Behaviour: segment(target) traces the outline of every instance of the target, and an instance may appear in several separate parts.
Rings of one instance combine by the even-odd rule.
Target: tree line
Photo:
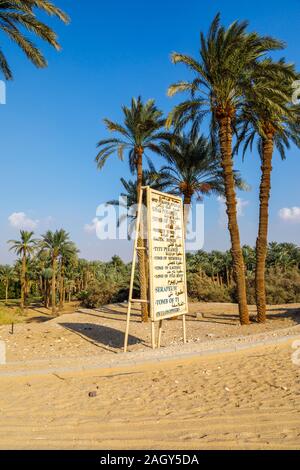
[[[66,302],[76,301],[81,302],[83,306],[90,308],[100,307],[108,303],[123,302],[128,300],[131,263],[124,263],[120,257],[114,256],[109,262],[95,261],[88,261],[79,257],[79,251],[64,230],[49,232],[37,240],[31,232],[20,232],[20,240],[10,241],[11,248],[19,255],[14,265],[0,265],[0,299],[8,303],[12,300],[18,301],[21,297],[21,307],[26,308],[35,303],[51,309],[54,315],[59,315],[64,309]],[[187,267],[188,293],[191,300],[210,302],[236,302],[236,292],[232,254],[230,250],[225,252],[213,251],[209,253],[201,250],[194,253],[186,253]],[[269,304],[291,303],[300,302],[300,248],[290,243],[273,243],[268,244],[266,267],[267,300]],[[248,246],[242,246],[246,269],[246,279],[248,290],[248,303],[255,303],[254,281],[256,262],[256,250]],[[137,276],[134,286],[136,296],[140,295],[140,284]]]
[[[14,265],[0,265],[0,298],[8,304],[8,300],[20,300],[20,309],[25,309],[35,302],[42,302],[45,308],[51,308],[54,315],[59,314],[64,308],[65,303],[74,300],[81,300],[89,306],[90,298],[98,297],[94,304],[101,305],[111,300],[110,294],[117,288],[120,296],[122,288],[126,290],[130,273],[130,265],[125,264],[117,255],[109,262],[94,261],[90,262],[78,257],[79,251],[74,242],[70,240],[70,236],[64,229],[53,232],[48,230],[40,239],[34,238],[34,232],[21,231],[19,240],[9,240],[10,249],[18,256]]]

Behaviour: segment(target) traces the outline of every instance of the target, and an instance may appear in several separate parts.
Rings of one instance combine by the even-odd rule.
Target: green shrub
[[[218,284],[213,282],[210,278],[205,275],[201,275],[196,273],[197,274],[189,274],[188,279],[188,293],[190,298],[195,301],[210,302],[224,302],[224,303],[232,301],[230,294],[230,289],[226,286],[221,286]]]
[[[295,269],[291,269],[284,272],[280,269],[272,268],[266,273],[266,286],[267,302],[269,305],[273,305],[293,303],[300,303],[300,272]],[[248,275],[247,283],[248,299],[249,304],[255,304],[255,274]]]
[[[111,303],[116,292],[116,286],[110,282],[105,281],[101,282],[94,282],[89,285],[87,290],[80,293],[78,297],[84,307],[89,308],[98,308],[104,305]]]
[[[300,272],[296,269],[292,269],[285,271],[279,269],[271,268],[266,273],[266,282],[267,304],[272,305],[295,303],[300,303]],[[236,286],[228,287],[225,285],[220,285],[215,282],[209,277],[205,275],[197,273],[188,273],[188,293],[191,299],[195,301],[210,302],[229,302],[238,303]],[[255,274],[247,272],[247,299],[249,304],[255,305]]]

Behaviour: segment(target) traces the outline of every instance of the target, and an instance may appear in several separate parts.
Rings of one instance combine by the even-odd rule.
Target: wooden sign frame
[[[187,341],[186,336],[186,313],[188,313],[188,304],[186,282],[186,267],[185,244],[183,205],[181,198],[154,190],[148,186],[146,187],[142,187],[138,203],[135,238],[133,254],[133,258],[128,303],[126,327],[124,346],[124,352],[127,352],[128,346],[129,332],[132,304],[137,303],[141,304],[146,303],[150,306],[151,328],[152,348],[160,347],[161,341],[163,320],[181,316],[182,317],[183,335],[183,339],[184,345]],[[147,255],[147,247],[138,247],[138,240],[141,229],[142,207],[145,191],[147,196],[147,217],[148,247],[149,251],[152,250],[153,242],[151,236],[152,236],[151,209],[151,195],[154,193],[162,197],[175,200],[180,203],[181,211],[182,241],[182,247],[184,278],[186,304],[186,308],[182,311],[167,315],[162,318],[157,318],[154,311],[153,282],[153,265],[151,261],[149,264],[149,257],[146,256],[149,269],[149,286],[150,298],[146,299],[133,299],[133,291],[135,274],[137,262],[137,256],[138,250],[144,249]],[[158,339],[156,344],[155,335],[155,323],[159,321]]]

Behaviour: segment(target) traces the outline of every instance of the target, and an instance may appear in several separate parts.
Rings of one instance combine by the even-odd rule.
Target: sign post
[[[163,320],[182,316],[183,328],[183,339],[186,344],[186,315],[188,311],[188,304],[186,274],[185,241],[185,236],[182,198],[154,190],[149,187],[143,187],[138,205],[136,237],[133,260],[128,307],[124,351],[127,352],[130,318],[132,302],[140,303],[143,301],[132,299],[134,274],[135,272],[138,246],[137,242],[141,221],[143,194],[147,191],[147,222],[149,277],[149,297],[148,301],[150,309],[152,336],[152,348],[156,348],[155,335],[155,322],[159,323],[157,346],[159,349],[161,342]]]

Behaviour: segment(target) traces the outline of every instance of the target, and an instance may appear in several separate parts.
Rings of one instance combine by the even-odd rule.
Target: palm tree
[[[190,82],[181,82],[171,85],[167,93],[171,96],[179,92],[188,92],[190,96],[187,100],[175,107],[169,116],[167,122],[169,127],[173,122],[176,127],[183,126],[191,120],[195,132],[206,116],[211,115],[211,131],[214,142],[217,138],[221,154],[221,164],[224,183],[228,220],[228,226],[231,238],[233,262],[239,306],[240,319],[242,324],[249,324],[249,313],[247,303],[244,260],[243,260],[237,216],[237,201],[234,180],[232,150],[233,128],[236,116],[245,100],[245,92],[251,88],[253,71],[259,68],[259,61],[268,51],[282,48],[282,43],[271,38],[260,37],[257,33],[246,34],[247,22],[234,22],[227,30],[220,25],[220,15],[218,14],[212,23],[207,38],[201,32],[200,62],[189,56],[177,53],[173,53],[172,57],[173,63],[183,63],[195,74],[195,78]]]
[[[65,285],[67,298],[68,303],[70,303],[72,298],[72,292],[74,291],[75,287],[75,282],[72,278],[68,278],[68,276],[65,281]]]
[[[224,270],[224,276],[226,281],[227,287],[231,287],[232,283],[232,254],[230,250],[228,250],[223,254]]]
[[[136,220],[136,212],[132,213],[130,210],[131,208],[135,208],[138,202],[137,197],[137,193],[136,189],[137,185],[137,181],[127,180],[121,177],[120,181],[124,189],[120,195],[122,199],[116,200],[111,200],[107,202],[107,205],[112,205],[119,208],[121,207],[125,213],[121,215],[119,219],[118,224],[119,225],[123,222],[128,219],[130,223],[128,227],[128,238],[132,233],[134,229],[133,224]],[[153,164],[149,160],[148,164],[149,166],[149,170],[144,170],[143,173],[142,186],[148,186],[158,191],[162,191],[165,187],[165,183],[163,182],[159,171],[157,171]]]
[[[57,267],[58,259],[63,250],[67,249],[66,247],[70,245],[69,234],[64,230],[62,229],[55,232],[49,231],[43,236],[40,244],[41,250],[47,252],[51,258],[52,280],[51,292],[52,306],[52,313],[56,315],[56,283]]]
[[[66,270],[68,266],[74,264],[78,251],[78,250],[74,243],[70,242],[62,244],[60,251],[60,273],[59,302],[59,310],[63,310],[64,306],[65,290],[65,278]]]
[[[28,258],[33,254],[36,248],[37,242],[36,240],[32,238],[35,233],[31,232],[20,230],[20,240],[9,240],[8,243],[11,244],[10,250],[15,252],[21,259],[21,299],[20,306],[23,310],[26,303],[26,294],[27,290],[26,285],[26,275]]]
[[[256,254],[255,250],[251,247],[247,245],[244,245],[242,248],[245,265],[247,274],[250,273],[254,272],[255,268],[256,258]]]
[[[166,132],[164,131],[165,121],[163,114],[156,106],[154,100],[149,100],[144,104],[140,96],[138,99],[132,99],[131,107],[122,106],[122,110],[124,115],[124,121],[122,125],[107,119],[104,120],[107,130],[115,133],[118,137],[102,140],[98,144],[99,152],[96,159],[98,169],[102,169],[106,161],[112,154],[117,153],[119,158],[123,160],[124,151],[128,152],[129,163],[132,171],[137,173],[137,200],[139,200],[143,181],[143,158],[146,151],[150,151],[155,153],[159,153],[159,146],[162,140],[166,138]],[[141,291],[141,300],[147,300],[147,294],[146,263],[144,248],[144,238],[142,230],[138,242],[139,268]],[[148,321],[148,309],[146,304],[142,304],[142,315],[143,321]]]
[[[8,299],[8,293],[10,285],[14,280],[15,282],[16,275],[14,270],[13,267],[9,266],[10,265],[5,265],[0,268],[0,279],[3,284],[4,284],[5,288],[5,302],[7,305]]]
[[[257,315],[258,322],[265,323],[267,318],[266,313],[266,299],[265,276],[268,241],[269,202],[270,198],[271,186],[272,159],[276,147],[282,159],[286,159],[286,152],[290,147],[291,142],[300,148],[300,106],[291,104],[291,98],[293,91],[292,84],[298,77],[293,65],[287,64],[282,60],[274,64],[274,69],[268,77],[257,77],[253,84],[251,92],[247,98],[247,103],[239,119],[241,126],[239,137],[239,143],[244,142],[243,155],[249,147],[252,151],[253,142],[257,140],[261,162],[260,204],[259,215],[259,227],[256,248],[256,280],[255,285],[256,293]],[[263,89],[265,94],[260,94]]]
[[[217,194],[224,195],[224,183],[220,169],[220,158],[217,156],[214,148],[205,136],[191,132],[188,134],[179,134],[168,142],[163,142],[160,148],[162,156],[166,159],[168,165],[161,168],[158,174],[161,185],[174,194],[183,196],[185,229],[186,231],[188,220],[190,207],[193,196],[197,196],[198,200],[202,200],[205,195]],[[245,189],[245,185],[237,172],[234,173],[235,180],[240,189]]]
[[[65,23],[69,22],[68,15],[47,0],[16,0],[8,1],[0,0],[0,29],[15,43],[19,46],[31,62],[38,68],[43,68],[47,66],[46,60],[40,50],[33,44],[31,40],[24,35],[22,28],[28,31],[49,44],[57,50],[61,50],[58,42],[56,33],[48,26],[37,18],[37,12],[45,13],[51,16],[55,16]],[[0,69],[7,80],[13,79],[13,75],[4,53],[0,50]]]
[[[42,291],[45,309],[49,307],[50,295],[50,281],[51,281],[53,277],[53,273],[51,268],[46,268],[42,270],[43,287]]]
[[[300,265],[300,249],[295,245],[291,243],[283,243],[271,242],[268,247],[267,259],[267,263],[268,267],[279,268],[285,272],[287,268],[291,267],[295,267],[299,269]]]

